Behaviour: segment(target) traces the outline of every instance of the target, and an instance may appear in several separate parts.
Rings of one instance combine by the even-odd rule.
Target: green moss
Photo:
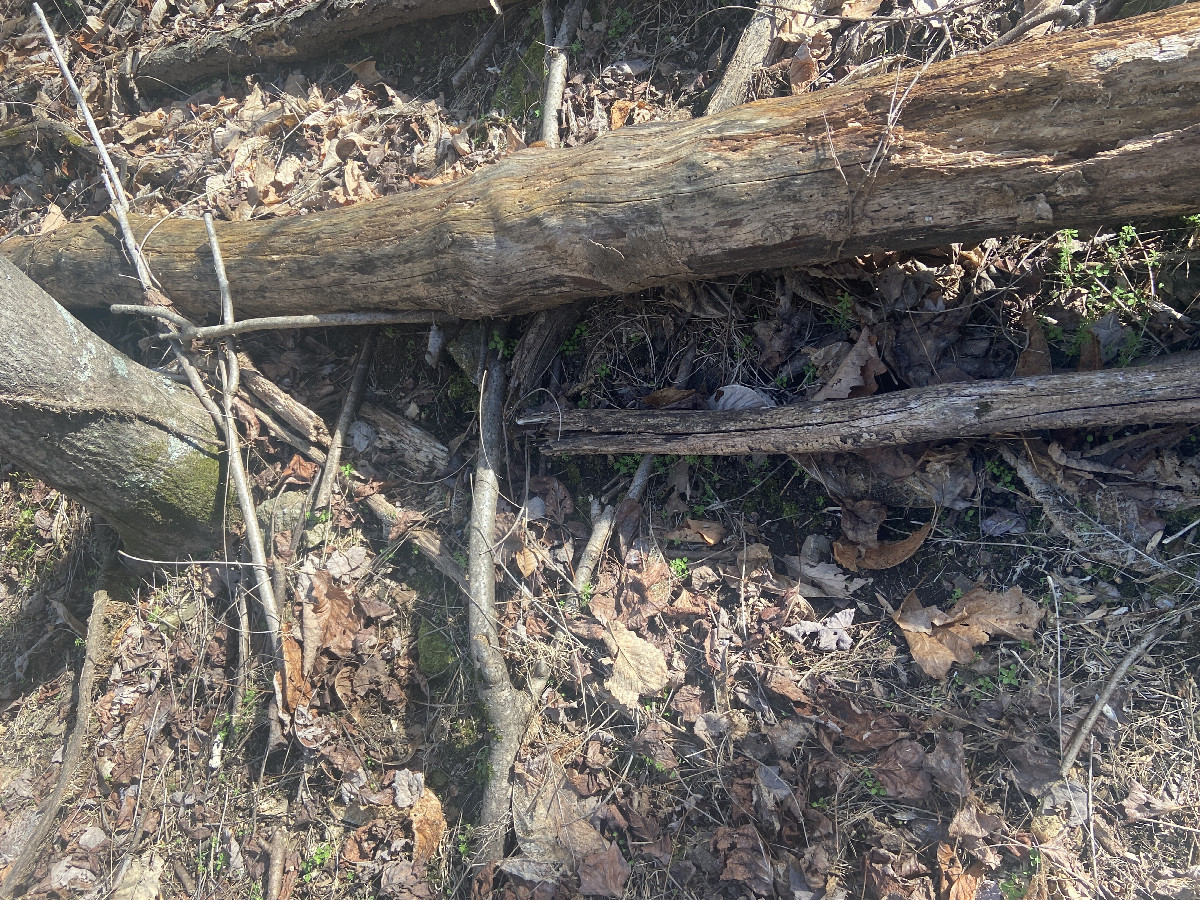
[[[535,40],[524,54],[509,64],[501,74],[499,83],[493,95],[493,106],[506,112],[511,116],[520,118],[525,115],[529,109],[541,103],[541,85],[544,72],[544,49],[540,42]]]
[[[162,438],[134,449],[133,457],[143,473],[157,473],[153,479],[142,477],[126,487],[135,498],[133,515],[127,529],[119,529],[129,539],[127,531],[140,532],[146,540],[183,551],[198,550],[200,545],[213,543],[223,512],[221,489],[224,474],[221,458],[213,452],[205,452],[189,447],[183,453],[169,445],[175,438]],[[235,508],[231,508],[226,519],[241,520]]]
[[[434,677],[443,674],[454,665],[459,655],[453,646],[431,622],[422,619],[419,626],[416,646],[418,667],[424,675]]]

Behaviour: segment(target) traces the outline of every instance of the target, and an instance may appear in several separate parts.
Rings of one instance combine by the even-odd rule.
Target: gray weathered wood
[[[966,437],[1056,429],[1200,421],[1200,362],[1191,354],[1181,358],[1166,357],[1142,367],[941,385],[869,397],[736,412],[682,411],[566,410],[523,418],[519,423],[538,428],[544,448],[555,453],[657,453],[683,455],[744,455],[758,453],[816,453],[849,451]]]

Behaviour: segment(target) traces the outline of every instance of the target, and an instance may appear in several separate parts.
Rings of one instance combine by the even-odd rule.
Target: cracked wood
[[[1056,429],[1200,421],[1200,361],[1192,354],[1164,358],[1137,368],[950,384],[906,390],[867,398],[830,401],[737,412],[576,410],[526,416],[519,424],[537,427],[544,448],[551,452],[738,456],[756,453],[812,453],[850,451],[966,437]]]
[[[1200,7],[1192,5],[934,64],[920,76],[892,130],[887,125],[896,97],[916,74],[888,75],[794,97],[761,101],[693,121],[626,127],[579,148],[556,152],[530,148],[458,182],[310,215],[217,226],[234,292],[244,316],[379,310],[442,310],[467,318],[542,310],[577,299],[888,249],[929,247],[1001,235],[1190,213],[1200,206],[1195,160],[1200,157]],[[97,218],[0,246],[30,277],[69,306],[101,306],[138,300],[112,220]],[[219,303],[202,223],[172,218],[159,223],[144,247],[151,266],[180,311],[195,319],[216,313]],[[135,231],[144,236],[155,221],[134,218]]]

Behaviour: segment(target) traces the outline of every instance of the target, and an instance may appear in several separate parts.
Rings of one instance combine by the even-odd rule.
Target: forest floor
[[[520,386],[508,408],[753,408],[955,381],[1125,366],[1200,348],[1200,216],[849,259],[576,304],[547,317],[468,324],[436,341],[421,326],[382,327],[331,505],[269,540],[287,585],[285,644],[310,662],[286,685],[274,685],[271,663],[238,664],[237,567],[214,561],[143,567],[114,613],[84,761],[25,886],[26,896],[146,898],[552,897],[1007,898],[1194,898],[1200,895],[1200,694],[1198,683],[1200,428],[1184,426],[1067,430],[846,455],[649,458],[645,492],[623,499],[643,460],[635,456],[551,456],[516,424],[507,428],[498,529],[500,631],[515,683],[549,672],[512,774],[514,826],[503,863],[471,871],[477,813],[488,771],[489,729],[467,650],[466,601],[453,576],[465,567],[483,355],[500,353]],[[194,87],[194,94],[132,100],[103,62],[116,48],[150,46],[273,11],[270,4],[108,4],[102,11],[65,2],[49,12],[106,140],[122,148],[132,206],[141,213],[249,220],[349,205],[462,177],[540,139],[545,32],[540,6],[510,12],[498,43],[456,91],[450,81],[494,18],[482,13],[401,28],[348,44],[331,57]],[[0,878],[26,845],[61,770],[92,596],[113,560],[113,535],[79,506],[0,458]],[[700,116],[751,11],[704,0],[664,4],[591,2],[571,42],[560,137],[570,147],[617,127]],[[815,68],[771,65],[752,84],[753,99],[981,50],[1022,18],[1020,1],[846,0],[823,18],[794,19],[789,47],[813,47]],[[54,128],[0,146],[0,238],[44,232],[108,208],[94,160]],[[350,383],[364,329],[322,329],[249,335],[240,343],[262,373],[332,426]],[[0,80],[35,84],[38,115],[85,132],[25,2],[0,0]],[[246,441],[258,500],[305,495],[319,467],[248,415]],[[86,321],[134,358],[157,366],[163,348],[143,322],[91,314]],[[597,519],[611,505],[616,526],[595,574],[579,583],[575,570]],[[551,328],[558,350],[543,368],[525,370],[523,347]],[[440,571],[413,543],[418,528],[442,540]],[[364,502],[384,495],[399,517],[383,523]],[[1060,769],[1079,728],[1090,727],[1074,765]],[[1093,725],[1084,717],[1116,674]]]

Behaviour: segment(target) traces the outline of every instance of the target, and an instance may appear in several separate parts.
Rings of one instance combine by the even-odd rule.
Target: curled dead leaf
[[[848,541],[838,540],[833,545],[833,555],[838,563],[851,571],[857,571],[861,569],[876,570],[891,568],[909,559],[920,547],[931,532],[936,522],[936,517],[907,538],[896,542],[880,542],[876,546],[867,548]]]

